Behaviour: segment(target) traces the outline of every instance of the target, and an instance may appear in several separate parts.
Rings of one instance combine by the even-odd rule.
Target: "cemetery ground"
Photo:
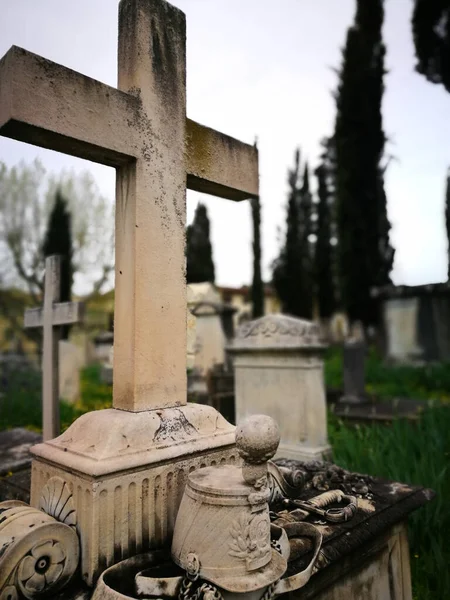
[[[349,425],[329,413],[329,440],[333,450],[333,459],[339,465],[350,470],[432,488],[436,493],[436,498],[410,517],[409,528],[413,589],[415,600],[447,597],[450,586],[450,549],[447,542],[450,531],[450,512],[445,505],[450,495],[450,405],[450,364],[429,365],[421,367],[385,366],[372,350],[367,361],[366,378],[368,392],[380,398],[406,397],[424,400],[424,409],[420,419],[413,422],[398,418],[389,424],[383,423]],[[41,429],[40,393],[41,388],[39,372],[21,369],[10,373],[0,400],[0,429],[23,427],[36,431]],[[110,407],[112,399],[111,387],[100,382],[100,366],[92,365],[82,371],[80,400],[76,404],[61,403],[61,425],[63,430],[82,414],[88,411]],[[332,350],[328,353],[325,368],[327,386],[342,389],[342,359],[340,351]]]

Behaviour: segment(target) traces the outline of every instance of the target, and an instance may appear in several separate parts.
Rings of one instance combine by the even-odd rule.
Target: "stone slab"
[[[0,431],[0,476],[19,470],[30,465],[32,458],[29,451],[32,446],[42,440],[42,436],[38,433],[27,430],[23,428],[15,428],[10,430]]]
[[[411,420],[418,420],[423,412],[428,406],[428,402],[425,401],[401,398],[395,398],[389,401],[384,401],[368,402],[357,404],[338,403],[329,405],[330,410],[337,416],[345,420],[349,420],[367,422],[390,422],[396,419],[403,418]]]
[[[333,464],[324,462],[308,463],[292,460],[280,459],[275,461],[280,466],[299,470],[306,485],[301,500],[306,500],[325,490],[336,489],[357,497],[358,508],[353,518],[346,522],[329,524],[309,516],[308,521],[319,527],[323,535],[323,545],[318,558],[317,571],[308,584],[292,596],[303,600],[318,599],[336,600],[343,598],[365,598],[369,600],[411,600],[408,547],[404,524],[411,513],[434,498],[434,491],[422,487],[387,481],[377,478],[348,472]],[[287,576],[297,573],[305,568],[310,558],[311,542],[304,541],[296,547],[288,566]],[[391,588],[388,595],[376,587],[370,588],[370,573],[378,573],[381,587],[390,572],[393,578],[392,585],[397,588],[397,596]],[[345,576],[359,571],[362,596],[350,593],[353,577],[349,577],[346,586]],[[387,564],[382,563],[388,549]],[[402,553],[395,558],[393,551]],[[401,564],[406,571],[401,572]]]

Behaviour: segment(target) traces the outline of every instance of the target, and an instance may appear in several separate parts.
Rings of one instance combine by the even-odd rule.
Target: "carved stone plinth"
[[[43,487],[55,477],[63,480],[69,488],[77,518],[76,526],[81,546],[81,576],[88,585],[93,585],[102,571],[109,566],[123,559],[147,550],[162,547],[171,539],[172,531],[188,473],[200,467],[233,463],[240,460],[234,445],[234,428],[212,407],[189,404],[183,407],[134,413],[112,409],[92,412],[80,417],[61,437],[33,447],[31,505],[40,507]]]

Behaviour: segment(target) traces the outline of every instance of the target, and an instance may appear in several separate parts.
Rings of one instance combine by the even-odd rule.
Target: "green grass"
[[[450,411],[448,407],[437,407],[425,411],[420,421],[413,424],[401,419],[389,425],[348,426],[331,415],[329,421],[329,437],[333,448],[334,460],[339,465],[352,471],[365,473],[401,482],[432,488],[437,494],[435,499],[412,514],[409,519],[409,533],[414,599],[419,600],[443,599],[449,597],[450,581],[450,511],[448,505],[450,494]]]
[[[402,397],[427,400],[434,399],[450,403],[450,363],[439,363],[420,366],[391,366],[384,364],[374,349],[370,349],[366,361],[366,388],[368,393],[383,398]],[[334,348],[327,352],[325,364],[325,378],[327,387],[341,389],[343,388],[343,368],[342,349]]]
[[[41,376],[37,371],[29,370],[18,370],[10,374],[7,388],[0,399],[0,430],[16,427],[23,427],[36,431],[42,431]],[[100,382],[100,365],[93,365],[82,370],[80,384],[80,400],[73,405],[61,400],[60,407],[61,428],[62,432],[77,418],[86,412],[99,409],[111,407],[112,403],[112,388]]]

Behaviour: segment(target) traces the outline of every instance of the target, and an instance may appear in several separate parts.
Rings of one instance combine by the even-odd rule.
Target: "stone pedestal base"
[[[276,458],[283,458],[302,461],[315,461],[330,460],[332,451],[330,445],[314,446],[310,446],[301,444],[291,445],[281,443],[276,454]]]
[[[135,413],[114,409],[97,411],[83,415],[62,435],[57,438],[33,447],[31,505],[37,508],[45,506],[45,511],[57,519],[61,508],[56,495],[63,485],[73,507],[73,517],[80,540],[81,552],[81,574],[84,581],[91,587],[104,569],[130,556],[152,549],[163,547],[170,539],[188,473],[197,468],[219,464],[233,463],[240,460],[235,445],[234,428],[213,407],[189,404],[178,408],[147,411]]]

